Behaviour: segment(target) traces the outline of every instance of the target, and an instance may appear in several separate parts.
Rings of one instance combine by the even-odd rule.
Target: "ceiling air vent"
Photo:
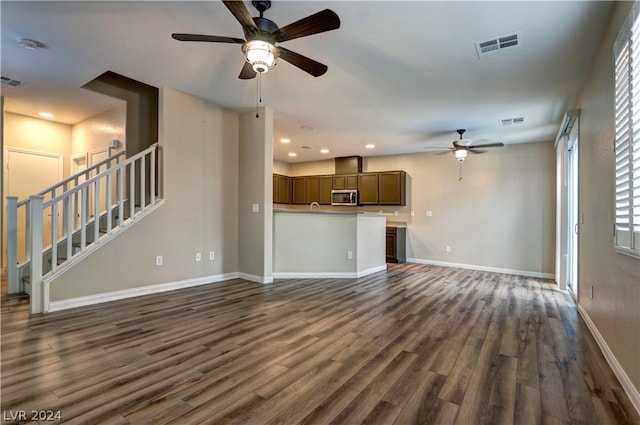
[[[500,125],[504,127],[505,126],[507,126],[515,124],[522,124],[524,121],[524,117],[518,117],[516,118],[501,119],[500,121]]]
[[[14,79],[4,76],[2,76],[0,77],[2,85],[3,84],[6,84],[10,86],[17,87],[22,85],[23,83],[24,82]]]
[[[479,59],[484,59],[482,58],[497,56],[521,50],[522,44],[522,32],[520,31],[515,33],[493,38],[475,43],[477,53]]]

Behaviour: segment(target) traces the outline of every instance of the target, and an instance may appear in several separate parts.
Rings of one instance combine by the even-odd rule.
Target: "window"
[[[617,251],[640,258],[640,16],[640,5],[636,3],[620,32],[614,46],[615,104],[615,233],[614,245]]]

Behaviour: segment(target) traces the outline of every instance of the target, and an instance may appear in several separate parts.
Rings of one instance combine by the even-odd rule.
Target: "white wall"
[[[585,221],[580,225],[579,252],[578,300],[580,307],[592,322],[635,389],[636,408],[640,409],[640,260],[614,252],[612,233],[614,218],[614,159],[613,148],[614,132],[612,46],[619,30],[634,2],[618,2],[609,31],[603,40],[587,82],[577,105],[581,109],[579,143],[579,210]]]
[[[163,180],[165,204],[101,248],[97,254],[89,256],[54,281],[51,286],[51,300],[55,301],[147,286],[196,279],[217,279],[238,271],[238,170],[239,116],[186,94],[169,89],[162,89],[160,101],[160,145],[164,162],[164,175]],[[165,263],[161,266],[155,266],[155,255],[162,255]],[[194,262],[195,252],[202,252],[202,262]],[[208,252],[215,251],[215,261],[209,261]]]
[[[407,205],[403,207],[380,206],[359,208],[368,211],[382,211],[390,215],[388,221],[407,222],[407,257],[416,262],[431,262],[471,266],[552,277],[555,266],[555,154],[552,142],[510,145],[480,155],[470,156],[462,165],[463,180],[459,181],[459,164],[451,155],[415,154],[363,158],[363,172],[402,170],[407,171]],[[315,163],[291,164],[291,175],[333,174],[333,161],[320,161]],[[432,211],[432,217],[426,217],[426,211]],[[451,252],[444,251],[446,246],[451,246]]]

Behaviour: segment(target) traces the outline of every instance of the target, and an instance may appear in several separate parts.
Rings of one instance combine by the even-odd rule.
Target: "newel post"
[[[31,241],[30,245],[31,255],[31,274],[30,278],[31,282],[30,305],[32,314],[41,313],[45,311],[44,305],[43,286],[43,245],[42,241],[43,237],[43,204],[44,196],[40,195],[32,195],[30,198],[30,207]]]
[[[20,292],[20,285],[17,264],[17,208],[18,196],[6,196],[7,206],[7,267],[8,277],[7,275],[8,294],[15,294]]]

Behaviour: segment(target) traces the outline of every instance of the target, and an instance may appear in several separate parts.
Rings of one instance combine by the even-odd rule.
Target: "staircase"
[[[116,236],[133,222],[139,220],[158,206],[160,199],[157,195],[156,169],[157,143],[142,152],[123,160],[124,152],[119,153],[20,202],[16,196],[7,196],[7,234],[8,294],[25,293],[30,294],[31,314],[47,312],[49,308],[49,283],[53,278],[66,271],[76,263],[94,252],[108,240]]]

